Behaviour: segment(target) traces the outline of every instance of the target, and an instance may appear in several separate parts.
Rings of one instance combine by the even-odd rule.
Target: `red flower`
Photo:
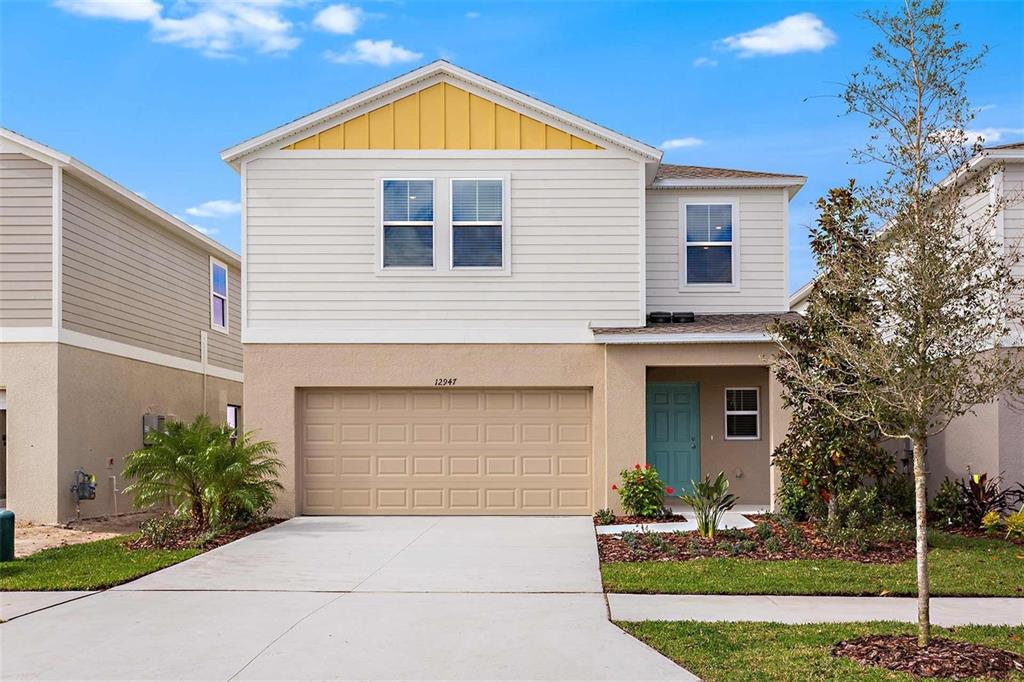
[[[646,463],[645,466],[646,469],[650,469],[651,467],[652,466],[648,463]]]
[[[671,487],[666,487],[666,493],[670,495],[671,495],[674,493],[674,489]]]
[[[615,491],[618,489],[617,485],[615,484],[614,483],[611,487],[612,490]]]
[[[641,469],[641,465],[640,464],[636,464],[635,467],[636,470],[640,470]]]

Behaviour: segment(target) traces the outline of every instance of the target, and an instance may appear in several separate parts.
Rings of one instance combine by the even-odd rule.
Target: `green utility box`
[[[0,513],[0,562],[5,561],[13,561],[15,557],[14,547],[15,537],[15,515],[13,511],[3,509]]]

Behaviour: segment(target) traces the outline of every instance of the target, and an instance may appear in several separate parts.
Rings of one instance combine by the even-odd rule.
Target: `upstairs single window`
[[[760,424],[759,409],[759,388],[727,388],[725,392],[726,440],[756,440],[760,438],[759,428]]]
[[[733,274],[733,204],[685,204],[685,280],[687,284],[733,284]]]
[[[453,179],[452,184],[451,211],[452,221],[452,268],[503,268],[503,181],[499,179]]]
[[[228,332],[228,270],[225,264],[215,259],[210,259],[210,294],[211,316],[211,327],[217,331]]]
[[[388,179],[382,183],[383,205],[383,246],[382,267],[387,268],[430,268],[434,266],[433,243],[434,211],[434,180]]]

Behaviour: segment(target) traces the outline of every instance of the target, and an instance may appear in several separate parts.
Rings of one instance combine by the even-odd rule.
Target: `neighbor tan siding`
[[[195,361],[201,360],[200,331],[209,332],[209,364],[232,370],[241,371],[239,272],[229,266],[229,335],[210,328],[209,254],[179,237],[161,225],[80,180],[65,174],[63,204],[63,326],[68,329]]]
[[[21,154],[5,153],[0,155],[0,326],[51,326],[53,320],[52,305],[52,166]]]
[[[787,267],[786,262],[787,200],[782,189],[767,189],[669,190],[661,189],[647,191],[647,249],[647,310],[688,311],[703,313],[780,312],[788,309]],[[734,247],[739,249],[738,277],[740,285],[734,290],[726,291],[721,288],[702,290],[698,287],[680,287],[681,234],[680,229],[680,201],[688,197],[698,200],[713,197],[738,201],[738,224],[734,226]]]
[[[323,157],[261,158],[247,164],[247,297],[249,329],[297,335],[375,329],[415,333],[438,327],[461,330],[470,338],[479,329],[561,328],[589,335],[588,325],[631,325],[640,322],[640,164],[626,157],[567,157],[378,159]],[[492,177],[510,173],[511,275],[501,276],[454,274],[448,272],[448,208],[443,200],[450,178]],[[435,178],[435,273],[397,276],[377,273],[379,180],[383,178]]]

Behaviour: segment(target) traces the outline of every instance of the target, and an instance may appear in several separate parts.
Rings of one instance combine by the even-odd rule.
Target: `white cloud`
[[[836,43],[836,35],[814,14],[806,12],[789,16],[777,22],[721,39],[720,44],[729,50],[738,51],[741,57],[787,54],[806,51],[818,52]]]
[[[174,217],[188,225],[190,227],[207,236],[212,236],[220,231],[216,228],[209,228],[192,223],[182,216],[174,214]]]
[[[996,108],[997,105],[993,104],[984,104],[986,105],[981,105],[975,108],[975,111],[978,113],[984,112]]]
[[[294,4],[294,0],[176,0],[165,7],[153,0],[56,0],[55,6],[79,15],[97,18],[112,18],[144,22],[150,24],[152,39],[157,42],[178,45],[199,51],[207,56],[219,58],[231,56],[241,48],[250,48],[262,53],[282,53],[295,49],[302,41],[293,34],[293,25],[281,12],[285,5]]]
[[[213,218],[227,216],[240,213],[241,209],[241,203],[228,200],[210,200],[202,203],[197,206],[186,209],[186,213],[191,216]]]
[[[359,63],[367,63],[379,66],[386,66],[396,63],[410,62],[422,58],[422,54],[394,44],[393,40],[377,40],[362,39],[356,41],[350,49],[343,53],[338,53],[331,50],[324,51],[323,57],[330,62],[342,64]]]
[[[694,68],[712,68],[718,66],[718,61],[708,57],[702,56],[695,59],[692,64]]]
[[[465,18],[470,19],[477,19],[481,17],[481,13],[477,11],[470,11],[465,13]]]
[[[1024,128],[989,127],[972,130],[965,130],[964,133],[967,139],[967,144],[973,144],[979,139],[985,144],[992,144],[1013,141],[1024,136]]]
[[[314,19],[314,26],[330,33],[349,35],[355,33],[362,21],[362,9],[354,8],[344,4],[338,4],[326,7],[319,12]]]
[[[681,138],[675,138],[667,140],[660,145],[660,149],[669,150],[689,148],[703,145],[705,140],[695,137],[683,137]]]
[[[155,0],[55,0],[54,5],[59,8],[81,16],[96,18],[107,18],[128,21],[145,21],[159,16],[162,8]]]

